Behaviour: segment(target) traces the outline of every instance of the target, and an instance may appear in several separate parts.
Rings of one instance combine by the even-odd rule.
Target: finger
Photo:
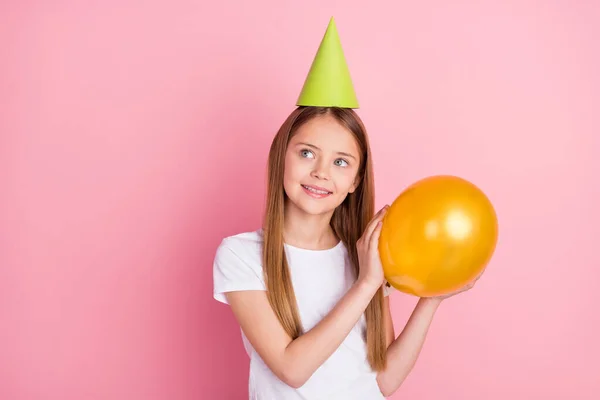
[[[369,240],[369,249],[373,250],[377,250],[380,236],[383,223],[382,221],[379,221],[376,225],[374,230]]]
[[[475,281],[479,280],[483,275],[485,271],[485,269],[481,271],[475,279]]]
[[[367,225],[364,230],[364,231],[360,240],[364,243],[368,245],[371,236],[373,231],[374,230],[377,223],[382,212],[382,210],[380,210]]]
[[[368,244],[370,241],[372,234],[376,227],[379,221],[381,221],[384,216],[386,211],[387,211],[388,206],[386,205],[377,213],[369,223],[366,228],[364,234],[363,234],[365,242]]]

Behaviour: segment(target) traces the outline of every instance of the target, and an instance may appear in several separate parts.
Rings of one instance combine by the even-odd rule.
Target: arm
[[[288,385],[296,388],[302,386],[316,370],[340,345],[360,318],[379,287],[364,281],[358,281],[346,294],[323,320],[312,329],[295,340],[291,340],[290,336],[284,330],[271,307],[264,291],[249,291],[231,292],[226,295],[229,303],[241,327],[249,341],[263,360],[276,376]]]
[[[454,292],[435,297],[420,298],[405,327],[398,337],[394,340],[393,324],[388,300],[383,304],[386,308],[385,319],[388,344],[387,356],[388,364],[385,370],[378,373],[377,380],[380,390],[387,398],[397,390],[408,375],[416,363],[435,313],[442,301],[449,298],[472,289],[483,273],[483,270],[476,279]]]
[[[386,348],[388,348],[393,342],[395,338],[395,333],[392,316],[391,315],[391,310],[389,302],[389,296],[385,296],[383,305],[384,309],[384,321],[386,333]]]
[[[377,250],[377,245],[381,229],[381,221],[388,207],[386,207],[376,214],[357,243],[357,248],[359,259],[359,276],[355,283],[329,313],[312,329],[294,340],[285,332],[269,302],[265,291],[240,291],[227,293],[226,297],[238,322],[249,341],[265,363],[277,377],[288,385],[296,388],[302,386],[342,343],[363,314],[375,293],[380,289],[383,281],[383,273]]]
[[[388,363],[386,369],[378,373],[377,381],[381,391],[384,396],[389,396],[395,392],[409,374],[416,363],[435,313],[442,300],[435,298],[421,298],[418,302],[405,327],[398,337],[389,346],[387,351]],[[388,327],[388,341],[390,330],[389,326],[392,325],[391,315],[389,309],[389,302],[386,301],[387,308],[386,317],[386,323]],[[391,333],[393,336],[393,327]]]

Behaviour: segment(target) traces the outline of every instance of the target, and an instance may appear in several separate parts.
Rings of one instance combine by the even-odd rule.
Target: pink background
[[[600,8],[597,2],[474,1],[452,6],[450,2],[282,1],[213,2],[180,0],[121,2],[2,2],[0,14],[0,398],[9,400],[58,399],[173,400],[246,398],[248,360],[243,352],[239,331],[228,308],[212,300],[212,256],[222,236],[259,227],[263,199],[265,159],[272,136],[293,106],[330,16],[335,16],[373,146],[379,206],[392,201],[406,185],[429,174],[450,173],[470,179],[488,193],[497,208],[501,226],[498,250],[485,276],[471,292],[447,301],[438,312],[418,365],[393,399],[599,399],[599,232],[600,72]],[[399,332],[415,300],[397,292],[392,298],[396,328]]]

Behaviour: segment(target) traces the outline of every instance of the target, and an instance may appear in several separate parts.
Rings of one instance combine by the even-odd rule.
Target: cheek
[[[284,171],[284,182],[288,183],[296,181],[302,178],[304,172],[303,172],[305,168],[300,161],[296,159],[292,154],[292,156],[288,155],[286,157]]]
[[[356,175],[356,171],[352,170],[343,170],[345,171],[341,172],[336,181],[336,185],[338,188],[338,190],[342,190],[346,192],[353,188],[352,187],[354,183]]]

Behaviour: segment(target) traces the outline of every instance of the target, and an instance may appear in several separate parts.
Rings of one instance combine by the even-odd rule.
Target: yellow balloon
[[[397,197],[388,210],[384,218],[378,247],[386,280],[395,288],[403,292],[421,297],[429,297],[447,294],[460,289],[478,277],[488,264],[495,250],[498,234],[498,226],[496,213],[492,204],[483,192],[473,184],[461,178],[452,176],[432,176],[413,183]]]

